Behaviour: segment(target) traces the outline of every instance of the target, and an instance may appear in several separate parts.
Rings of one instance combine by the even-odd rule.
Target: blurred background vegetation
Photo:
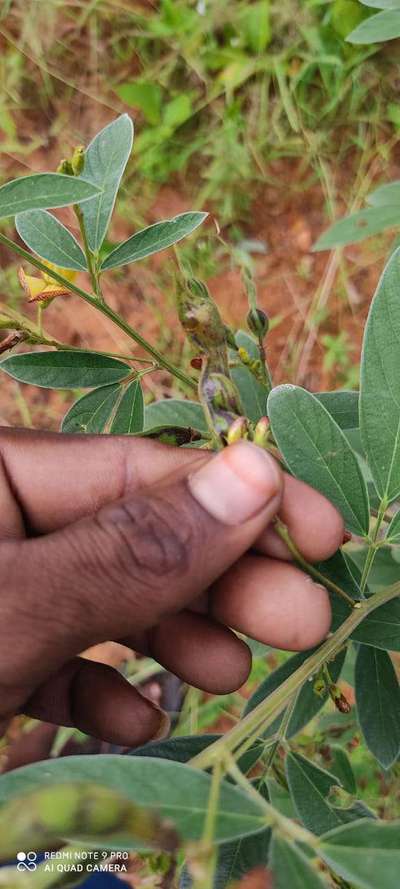
[[[128,236],[134,229],[191,208],[209,209],[212,220],[181,248],[197,274],[207,280],[228,324],[243,325],[247,305],[239,266],[244,257],[253,264],[260,305],[270,315],[269,358],[277,382],[290,380],[313,390],[357,386],[360,341],[369,303],[395,231],[333,253],[312,254],[312,245],[332,220],[360,207],[370,187],[400,177],[399,40],[373,46],[350,46],[344,39],[368,11],[355,0],[91,0],[1,0],[0,5],[0,99],[1,181],[30,172],[51,169],[78,144],[85,143],[105,124],[124,110],[135,120],[136,139],[112,233],[113,242]],[[107,289],[107,300],[176,362],[186,367],[190,358],[176,327],[171,260],[164,254],[114,274]],[[298,741],[303,752],[319,752],[320,762],[335,768],[330,745],[336,739],[347,747],[365,800],[390,818],[398,812],[400,789],[398,766],[391,779],[379,772],[360,744],[353,717],[335,713],[333,706]],[[228,728],[238,716],[244,695],[287,655],[263,651],[255,659],[252,678],[244,692],[217,701],[190,689],[175,732]],[[124,351],[123,338],[73,296],[55,300],[46,313],[46,328],[70,344]],[[2,378],[1,423],[57,430],[62,413],[76,395],[24,387]],[[0,249],[0,299],[17,309],[24,301],[13,256]],[[147,378],[146,399],[170,394],[171,381],[162,374]],[[151,681],[155,665],[138,660],[129,667],[136,682]],[[283,811],[287,806],[279,761],[274,765]],[[61,732],[50,742],[58,753],[71,738]],[[12,225],[6,222],[2,230],[14,237]]]

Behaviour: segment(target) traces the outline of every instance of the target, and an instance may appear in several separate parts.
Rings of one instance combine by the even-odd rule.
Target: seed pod
[[[253,436],[253,442],[260,447],[264,448],[267,446],[270,436],[270,422],[267,416],[260,418],[255,428]]]
[[[84,146],[77,146],[74,150],[71,160],[71,164],[73,175],[78,176],[82,173],[84,166],[85,154],[85,150]]]
[[[201,370],[202,366],[202,360],[201,356],[194,356],[196,357],[192,358],[190,364],[192,368],[197,370]]]
[[[27,334],[22,331],[17,331],[12,333],[11,333],[0,342],[0,354],[10,350],[21,343],[27,340]]]
[[[250,331],[259,338],[264,338],[268,332],[269,326],[269,319],[266,313],[262,310],[258,308],[251,308],[247,315],[246,321]]]
[[[194,346],[207,353],[226,350],[226,337],[225,326],[221,318],[217,307],[210,295],[208,289],[204,283],[197,279],[193,278],[186,279],[182,277],[178,281],[177,300],[178,316],[188,338]]]
[[[227,437],[227,441],[228,445],[233,444],[240,440],[244,440],[248,439],[249,431],[249,423],[246,417],[238,417],[231,425],[228,430]]]

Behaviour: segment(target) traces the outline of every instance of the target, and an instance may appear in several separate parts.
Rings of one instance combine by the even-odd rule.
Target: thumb
[[[159,622],[162,618],[183,608],[214,581],[250,547],[279,508],[282,487],[280,470],[270,455],[250,443],[240,442],[206,461],[192,475],[117,501],[100,509],[94,517],[82,520],[62,530],[38,539],[4,544],[17,555],[8,561],[7,595],[2,602],[3,626],[7,626],[7,637],[1,644],[1,673],[13,679],[17,670],[20,683],[36,684],[67,660],[86,647],[97,642],[141,633]],[[15,615],[15,601],[19,603],[17,621]]]

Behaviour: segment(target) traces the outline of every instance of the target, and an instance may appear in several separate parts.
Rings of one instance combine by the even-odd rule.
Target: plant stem
[[[79,296],[109,319],[142,348],[149,353],[158,364],[183,384],[193,390],[197,388],[196,382],[167,359],[122,318],[119,314],[113,311],[109,306],[74,283],[69,281],[53,269],[50,276],[70,291]],[[49,271],[48,267],[42,262],[23,248],[16,244],[4,234],[0,232],[0,242],[19,255],[29,263],[48,275]]]
[[[358,609],[353,609],[349,616],[331,636],[285,681],[250,713],[225,735],[190,760],[190,765],[206,770],[217,762],[225,759],[227,751],[232,752],[242,744],[248,748],[260,733],[268,728],[285,708],[288,702],[303,684],[317,672],[325,662],[333,659],[346,641],[361,622],[373,611],[400,595],[400,581],[362,601]]]
[[[93,290],[97,297],[99,299],[103,301],[103,297],[99,289],[99,282],[95,270],[95,266],[93,256],[89,246],[84,219],[83,213],[78,203],[72,206],[78,221],[83,245],[89,273]]]
[[[382,523],[383,522],[388,504],[385,498],[380,503],[372,536],[364,565],[360,583],[360,591],[362,595],[364,595],[370,572],[372,568],[376,553],[380,543],[378,540],[378,536]]]
[[[226,760],[226,766],[228,771],[237,784],[242,787],[249,796],[253,798],[258,805],[265,812],[267,825],[275,828],[289,839],[293,841],[305,843],[311,847],[315,848],[318,843],[317,837],[309,831],[290,819],[283,815],[269,803],[265,800],[245,775],[241,772],[232,756],[227,753]]]
[[[277,517],[274,523],[274,528],[282,540],[287,546],[293,557],[303,570],[326,587],[341,597],[353,608],[360,608],[360,602],[354,600],[340,587],[324,575],[314,566],[306,561],[297,548],[289,533],[287,526]]]

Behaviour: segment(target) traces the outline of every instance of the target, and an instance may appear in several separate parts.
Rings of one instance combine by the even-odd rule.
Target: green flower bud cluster
[[[57,172],[65,175],[74,176],[78,176],[82,173],[84,166],[85,154],[85,150],[84,146],[77,146],[74,150],[71,159],[67,159],[65,158],[61,160],[57,168]]]
[[[246,417],[242,416],[236,418],[229,428],[226,439],[228,445],[232,444],[240,440],[249,440],[258,446],[267,449],[270,439],[270,425],[268,417],[262,417],[254,427]]]

